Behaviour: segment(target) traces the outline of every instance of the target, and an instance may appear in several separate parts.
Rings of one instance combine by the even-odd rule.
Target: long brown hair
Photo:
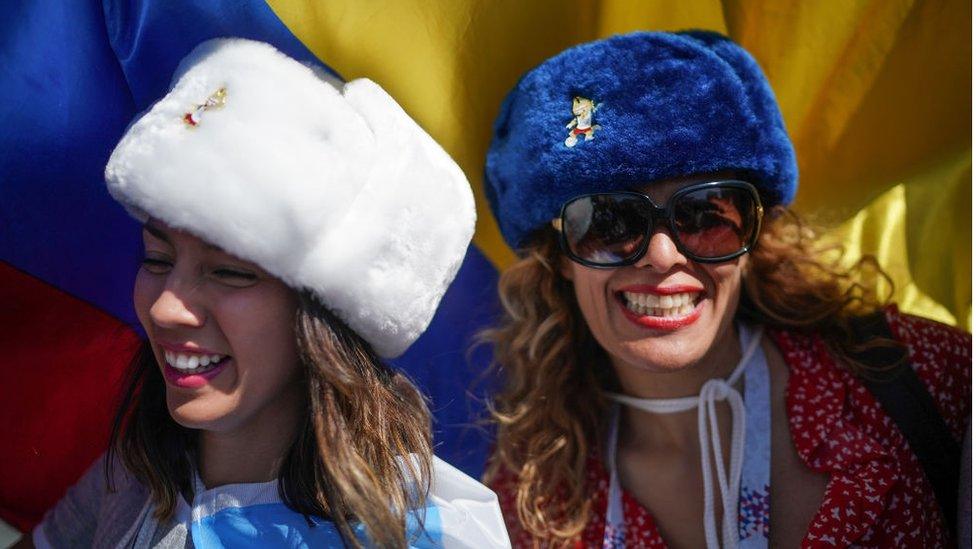
[[[557,269],[562,258],[555,231],[548,228],[541,230],[517,262],[501,274],[498,288],[504,315],[499,326],[482,333],[482,339],[493,344],[495,365],[500,372],[503,384],[488,408],[497,428],[497,442],[484,479],[490,483],[501,474],[515,476],[517,518],[524,529],[542,543],[567,545],[582,532],[590,515],[591,500],[584,484],[586,461],[592,451],[602,449],[608,406],[600,391],[615,384],[612,369],[598,366],[607,364],[607,356],[590,333],[576,303],[571,282],[562,277]],[[872,256],[864,256],[851,268],[841,266],[839,246],[826,247],[796,213],[778,207],[767,218],[743,276],[743,292],[737,315],[773,328],[785,328],[821,334],[838,357],[853,369],[865,368],[850,357],[865,347],[851,335],[851,317],[876,310],[890,298],[891,282]]]
[[[371,346],[310,295],[302,293],[295,323],[304,384],[307,388],[307,411],[281,466],[278,481],[279,494],[289,508],[308,517],[313,515],[333,521],[347,546],[361,547],[352,529],[355,521],[363,524],[372,543],[386,547],[406,547],[406,516],[422,505],[430,483],[432,452],[430,413],[421,394],[404,375],[393,370],[374,354]],[[105,473],[111,483],[115,453],[130,472],[150,490],[158,520],[171,518],[179,496],[192,498],[196,453],[196,432],[174,422],[166,407],[164,380],[147,341],[132,361],[114,422]],[[412,453],[416,459],[403,459]]]

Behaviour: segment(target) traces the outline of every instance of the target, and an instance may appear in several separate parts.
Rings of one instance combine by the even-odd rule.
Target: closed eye
[[[172,266],[172,262],[165,260],[156,258],[146,257],[141,260],[141,265],[144,270],[154,274],[163,274],[169,271]]]
[[[213,276],[223,283],[239,287],[251,285],[258,280],[257,274],[249,272],[226,268],[219,268],[212,271]]]

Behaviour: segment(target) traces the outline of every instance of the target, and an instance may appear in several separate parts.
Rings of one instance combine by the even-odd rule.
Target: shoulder
[[[970,409],[972,354],[972,337],[969,333],[936,321],[899,312],[895,306],[889,306],[884,310],[894,336],[906,346],[913,369],[934,399],[938,408],[957,440],[961,439],[967,425]]]
[[[902,313],[893,305],[888,305],[884,312],[893,336],[906,347],[912,367],[935,401],[941,414],[957,439],[961,438],[967,424],[970,408],[970,380],[972,364],[972,339],[969,333],[936,321]],[[860,385],[848,371],[842,370],[819,335],[789,330],[772,330],[771,334],[791,371],[791,387],[803,386],[792,378],[797,377],[816,385],[818,390],[839,389],[838,381]]]
[[[814,519],[807,540],[819,532],[842,536],[846,545],[864,535],[873,536],[879,546],[895,545],[909,532],[923,541],[920,546],[938,546],[946,540],[936,498],[925,480],[925,474],[904,437],[874,396],[851,370],[839,364],[820,335],[787,330],[770,330],[790,370],[787,395],[788,415],[793,444],[805,465],[813,470],[831,474],[821,510]],[[971,358],[968,334],[936,322],[901,314],[892,306],[884,310],[893,336],[906,346],[912,366],[936,401],[951,430],[960,438],[968,417]]]
[[[884,313],[892,334],[906,348],[911,365],[919,379],[932,396],[942,417],[957,440],[961,440],[969,421],[971,388],[970,379],[972,368],[972,336],[968,333],[936,321],[901,313],[895,305],[884,307]],[[825,400],[843,408],[846,399],[853,399],[846,404],[862,411],[862,420],[872,424],[884,421],[885,416],[859,378],[840,365],[822,338],[817,333],[803,333],[795,330],[771,329],[770,332],[790,370],[788,397],[791,401],[791,417],[801,412],[822,409]]]
[[[900,312],[895,305],[885,307],[885,314],[892,332],[898,340],[906,345],[914,362],[920,365],[929,365],[936,362],[949,360],[949,367],[972,364],[972,337],[970,333],[936,321]]]
[[[35,528],[33,535],[35,544],[39,547],[47,546],[64,547],[83,546],[87,544],[98,545],[116,538],[127,528],[136,520],[148,498],[148,490],[131,475],[120,461],[113,459],[111,467],[106,468],[107,458],[104,453],[89,468],[76,484],[71,486],[59,502],[45,514],[43,521]]]

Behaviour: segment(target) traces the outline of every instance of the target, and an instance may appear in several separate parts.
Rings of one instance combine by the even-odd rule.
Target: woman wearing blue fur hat
[[[507,536],[494,493],[432,455],[429,411],[414,384],[380,360],[399,355],[424,331],[461,262],[474,228],[474,201],[464,174],[446,153],[378,86],[365,78],[342,85],[289,58],[265,43],[223,38],[202,44],[180,64],[169,93],[130,126],[105,168],[109,192],[143,223],[145,255],[135,283],[134,304],[147,338],[129,371],[109,450],[34,530],[32,540],[37,547],[326,547],[345,546],[508,547]]]
[[[745,50],[719,34],[695,31],[676,33],[634,33],[573,47],[528,72],[508,95],[497,118],[485,168],[488,197],[505,239],[521,257],[501,275],[500,290],[505,315],[489,334],[504,383],[492,406],[499,437],[486,478],[497,491],[515,546],[580,544],[587,547],[945,546],[952,542],[958,446],[969,416],[971,336],[946,326],[900,313],[871,290],[886,278],[869,256],[849,270],[821,260],[811,231],[787,208],[798,186],[794,151],[771,90],[758,65]]]

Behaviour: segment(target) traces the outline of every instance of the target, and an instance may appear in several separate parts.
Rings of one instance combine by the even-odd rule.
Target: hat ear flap
[[[444,293],[460,267],[475,226],[475,206],[470,187],[461,169],[439,145],[378,85],[366,78],[347,83],[342,90],[346,103],[361,119],[371,134],[372,157],[357,197],[343,213],[342,220],[327,238],[322,240],[310,255],[308,279],[323,281],[316,289],[331,309],[353,329],[371,343],[379,355],[386,358],[398,357],[428,326]]]
[[[740,80],[757,124],[765,125],[768,130],[759,133],[760,141],[757,145],[757,151],[764,151],[759,155],[767,173],[776,173],[780,175],[777,181],[766,181],[768,188],[775,192],[774,201],[781,203],[790,203],[794,198],[797,186],[798,172],[794,148],[790,139],[773,91],[757,61],[743,48],[727,37],[711,31],[696,30],[678,33],[694,40],[707,48],[729,65]]]

